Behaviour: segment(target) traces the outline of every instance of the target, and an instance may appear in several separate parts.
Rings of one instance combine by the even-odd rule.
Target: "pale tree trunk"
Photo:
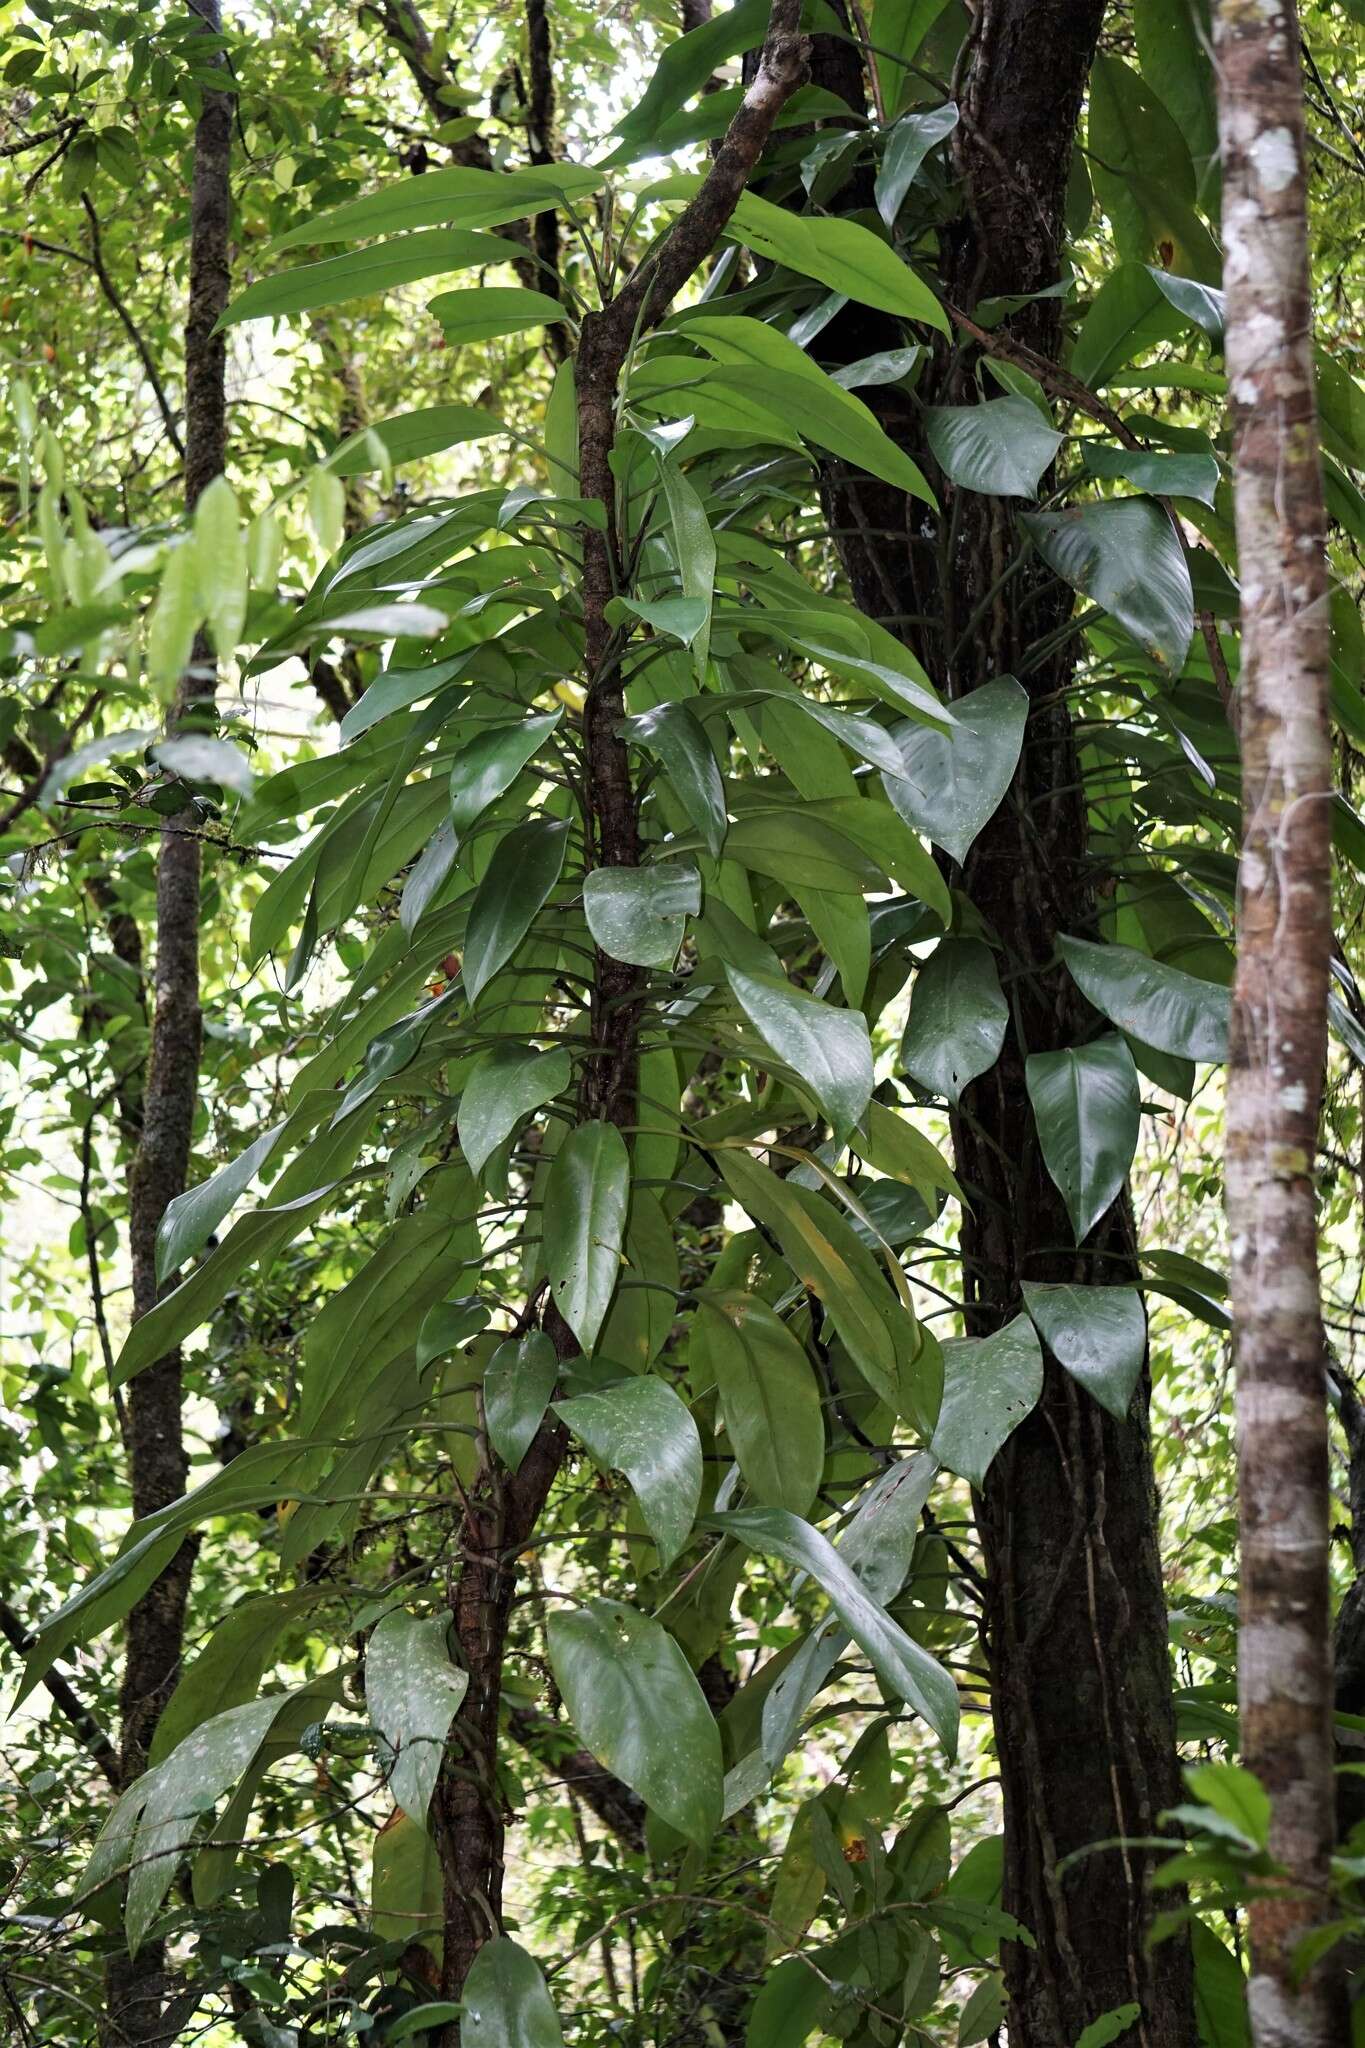
[[[139,1143],[129,1172],[129,1226],[134,1320],[147,1313],[158,1300],[155,1234],[168,1205],[186,1184],[198,1087],[201,1027],[199,989],[200,844],[172,818],[162,837],[157,876],[154,1007]],[[227,93],[206,92],[196,127],[190,205],[190,282],[185,337],[184,503],[188,513],[225,463],[225,342],[214,330],[228,299],[232,100]],[[121,1695],[120,1780],[126,1786],[145,1770],[154,1730],[178,1677],[194,1551],[188,1540],[129,1614]],[[181,1358],[177,1349],[130,1382],[122,1424],[134,1514],[143,1519],[186,1492],[188,1472],[182,1421]],[[110,1964],[105,2035],[109,2044],[162,2044],[177,2040],[185,2013],[173,2005],[163,1943],[153,1941]],[[173,731],[191,704],[214,694],[214,660],[201,633],[167,722]],[[207,34],[221,28],[219,0],[190,0]]]
[[[1234,490],[1242,597],[1242,648],[1238,711],[1243,780],[1243,829],[1227,1114],[1227,1190],[1236,1366],[1241,1546],[1240,1698],[1243,1757],[1272,1798],[1271,1849],[1288,1878],[1252,1901],[1250,2009],[1256,2048],[1319,2048],[1347,2037],[1338,1984],[1330,1960],[1297,1983],[1293,1965],[1299,1939],[1330,1914],[1329,1870],[1334,1824],[1329,1578],[1329,1473],[1324,1336],[1317,1264],[1314,1178],[1332,952],[1328,593],[1322,484],[1316,425],[1306,218],[1306,161],[1297,18],[1292,0],[1220,0],[1215,43],[1223,181],[1227,360],[1234,428]]]

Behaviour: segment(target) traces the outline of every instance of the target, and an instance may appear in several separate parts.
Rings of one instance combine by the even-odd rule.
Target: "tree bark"
[[[583,320],[576,369],[581,494],[602,504],[604,525],[581,527],[586,694],[583,716],[583,798],[587,860],[594,865],[635,866],[638,860],[638,802],[625,745],[618,733],[625,707],[619,647],[606,618],[607,604],[630,581],[616,519],[616,486],[611,467],[619,377],[635,335],[664,316],[673,298],[709,255],[747,184],[784,102],[806,76],[806,44],[799,32],[800,0],[774,0],[760,64],[701,188],[652,256],[638,267],[615,299]],[[458,1554],[464,1559],[453,1599],[453,1628],[470,1684],[453,1732],[461,1754],[441,1772],[433,1804],[433,1825],[444,1874],[443,1996],[458,1997],[478,1950],[501,1926],[506,1819],[496,1769],[502,1671],[518,1556],[531,1537],[567,1450],[567,1431],[555,1421],[544,1423],[515,1476],[486,1451],[461,1518]],[[596,950],[588,1027],[601,1056],[585,1062],[578,1109],[582,1121],[601,1119],[629,1129],[635,1119],[641,986],[639,971]],[[551,1305],[543,1321],[562,1359],[577,1350],[572,1334]],[[446,2048],[458,2048],[458,2022],[445,2030]]]
[[[1031,1930],[1037,1945],[1005,1944],[1010,2036],[1016,2048],[1068,2048],[1098,2015],[1135,2000],[1143,2010],[1133,2038],[1147,2048],[1184,2048],[1195,2039],[1188,1946],[1179,1938],[1148,1951],[1150,1850],[1108,1846],[1063,1867],[1092,1845],[1155,1835],[1157,1816],[1179,1793],[1145,1375],[1125,1423],[1114,1421],[1048,1356],[1042,1399],[993,1464],[975,1509],[987,1571],[987,1644],[1004,1807],[1006,1908]],[[1043,1165],[1024,1079],[1025,1054],[1078,1044],[1093,1033],[1093,1019],[1055,957],[1058,932],[1097,936],[1085,808],[1067,694],[1076,648],[1064,635],[1073,595],[1036,562],[1001,586],[1000,572],[1021,550],[1013,505],[939,484],[943,517],[870,478],[834,471],[826,498],[856,602],[912,643],[949,698],[1007,672],[1023,680],[1032,700],[1014,787],[954,878],[997,935],[1016,1001],[998,1065],[967,1090],[952,1127],[957,1169],[969,1196],[962,1235],[969,1334],[985,1337],[1021,1311],[1021,1281],[1136,1282],[1132,1215],[1126,1193],[1077,1252],[1064,1206]],[[986,294],[1035,292],[1056,281],[1076,126],[1103,12],[1102,0],[983,0],[959,68],[960,126],[953,141],[965,204],[942,238],[940,268],[946,297],[969,312]],[[969,343],[939,350],[923,397],[961,405],[977,398]],[[1041,298],[1012,317],[1007,332],[1053,359],[1061,343],[1059,302]],[[869,393],[888,432],[929,468],[916,411],[896,391]],[[846,358],[891,345],[882,322],[869,315],[856,332],[828,333]],[[1053,633],[1061,644],[1043,660],[1033,652]]]
[[[129,1226],[134,1321],[157,1302],[156,1233],[168,1203],[185,1188],[199,1077],[200,1020],[199,981],[200,844],[171,818],[162,839],[157,872],[154,1008],[139,1143],[129,1172]],[[213,331],[229,297],[231,97],[206,91],[196,126],[190,207],[190,285],[185,337],[185,508],[190,514],[202,492],[225,468],[225,339]],[[152,1736],[178,1676],[194,1548],[188,1540],[128,1616],[121,1694],[120,1778],[128,1785],[146,1768]],[[188,1471],[182,1424],[181,1358],[177,1350],[131,1381],[126,1399],[124,1435],[135,1519],[152,1514],[186,1492]],[[109,1969],[108,2039],[114,2044],[159,2044],[174,2039],[163,2014],[169,1987],[163,1943],[149,1942],[132,1958],[118,1958]],[[213,694],[215,676],[210,649],[201,635],[167,722],[173,731],[193,703]],[[207,34],[221,28],[219,0],[190,0]]]
[[[1301,1936],[1331,1913],[1329,1863],[1334,1837],[1326,1356],[1317,1264],[1314,1168],[1326,1047],[1332,942],[1328,580],[1324,504],[1316,418],[1307,227],[1307,181],[1298,21],[1292,0],[1221,1],[1215,27],[1227,301],[1226,354],[1233,423],[1233,468],[1242,616],[1238,725],[1243,781],[1243,826],[1227,1113],[1227,1193],[1237,1391],[1241,1576],[1239,1683],[1243,1759],[1271,1795],[1271,1850],[1289,1881],[1252,1899],[1249,2005],[1256,2048],[1315,2048],[1347,2037],[1333,1958],[1296,1981],[1292,1962]]]

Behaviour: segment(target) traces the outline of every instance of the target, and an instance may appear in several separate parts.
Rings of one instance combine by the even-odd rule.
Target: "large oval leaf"
[[[683,862],[667,860],[636,868],[613,866],[593,868],[584,880],[584,911],[593,940],[609,957],[632,965],[671,967],[683,942],[687,917],[699,913],[701,901],[700,878],[696,869]]]
[[[626,720],[619,731],[632,744],[643,746],[657,756],[690,822],[698,830],[712,859],[721,857],[728,825],[724,784],[712,748],[698,719],[685,703],[666,702]]]
[[[471,1173],[477,1177],[490,1156],[531,1113],[568,1089],[572,1071],[568,1052],[560,1046],[541,1053],[529,1045],[498,1045],[480,1057],[471,1070],[461,1094],[457,1119],[458,1138]]]
[[[895,734],[902,761],[899,776],[882,776],[886,793],[899,814],[962,864],[974,839],[994,813],[1010,785],[1019,756],[1028,708],[1028,695],[1014,677],[998,677],[953,703],[954,729],[941,733],[921,724],[906,724]]]
[[[365,1697],[373,1724],[395,1754],[388,1783],[401,1810],[420,1823],[424,1820],[443,1757],[449,1726],[468,1689],[468,1673],[453,1663],[446,1644],[450,1618],[444,1614],[420,1618],[401,1610],[382,1617],[370,1636],[365,1659]]]
[[[549,1403],[559,1371],[559,1362],[551,1339],[543,1332],[533,1330],[519,1339],[510,1339],[498,1346],[485,1368],[484,1387],[485,1426],[491,1446],[513,1474],[517,1471],[538,1430]]]
[[[685,1545],[695,1520],[703,1479],[703,1457],[699,1433],[690,1411],[673,1389],[656,1376],[641,1376],[609,1388],[555,1403],[555,1411],[602,1465],[626,1473],[665,1568]]]
[[[543,1214],[543,1249],[554,1302],[586,1353],[592,1352],[617,1283],[629,1200],[630,1167],[627,1149],[618,1129],[604,1122],[592,1120],[573,1129],[556,1154],[546,1181]]]
[[[1022,523],[1046,563],[1067,582],[1112,615],[1152,659],[1175,676],[1183,670],[1194,628],[1193,590],[1185,553],[1167,515],[1150,499],[1136,498],[1023,516]]]
[[[1035,1406],[1043,1389],[1043,1358],[1037,1335],[1029,1317],[1020,1315],[988,1338],[947,1340],[943,1343],[944,1381],[942,1405],[931,1447],[934,1457],[979,1488],[999,1449]]]
[[[531,717],[516,724],[497,725],[481,733],[460,750],[452,766],[450,778],[450,821],[458,835],[464,835],[495,799],[506,791],[558,724],[563,713],[557,711]]]
[[[930,1093],[942,1095],[956,1108],[963,1088],[996,1063],[1004,1040],[1009,1012],[990,948],[979,940],[949,937],[942,940],[916,976],[909,1019],[902,1042],[901,1059],[906,1072]]]
[[[562,2048],[562,2029],[541,1970],[529,1953],[508,1937],[500,1936],[484,1943],[476,1955],[464,1982],[459,2038],[463,2048]]]
[[[972,405],[924,409],[925,436],[942,471],[953,483],[977,493],[1034,499],[1039,479],[1052,462],[1065,437],[1050,426],[1031,399],[1012,395]]]
[[[1138,1077],[1129,1047],[1121,1037],[1111,1034],[1082,1047],[1028,1056],[1025,1065],[1026,1085],[1035,1114],[1045,1164],[1066,1205],[1079,1244],[1113,1203],[1125,1182],[1136,1146],[1140,1112]]]
[[[1145,1359],[1147,1332],[1141,1294],[1134,1287],[1060,1284],[1022,1283],[1026,1309],[1053,1357],[1118,1420],[1124,1421]]]
[[[673,1828],[700,1847],[708,1845],[721,1821],[723,1773],[719,1731],[693,1672],[679,1646],[656,1620],[620,1603],[599,1598],[576,1610],[551,1613],[547,1627],[550,1662],[573,1724],[589,1751]]]
[[[865,1112],[874,1086],[873,1060],[866,1020],[862,1012],[833,1007],[787,983],[759,978],[727,964],[728,981],[746,1016],[772,1051],[785,1061],[828,1113],[837,1144],[843,1141]]]
[[[1130,1036],[1169,1054],[1202,1061],[1226,1061],[1231,997],[1227,989],[1155,960],[1133,948],[1115,944],[1100,945],[1063,934],[1057,944],[1079,989],[1102,1014]]]
[[[441,323],[447,344],[457,346],[558,322],[563,316],[563,305],[546,294],[518,287],[482,287],[439,294],[428,303],[428,309]]]
[[[888,244],[850,219],[824,216],[800,216],[746,191],[735,208],[729,233],[763,256],[864,304],[931,326],[947,336],[951,334],[947,318],[931,290]]]
[[[815,1501],[825,1464],[825,1432],[820,1391],[806,1352],[769,1305],[757,1297],[732,1291],[702,1296],[694,1340],[699,1338],[715,1377],[725,1427],[745,1481],[761,1504],[804,1515]]]

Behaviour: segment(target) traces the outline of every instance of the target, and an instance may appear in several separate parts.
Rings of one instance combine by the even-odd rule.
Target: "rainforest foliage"
[[[1244,515],[1229,377],[1219,87],[1208,0],[660,0],[3,2],[0,68],[0,1622],[8,1715],[0,1740],[1,2012],[15,2043],[512,2048],[955,2048],[1236,2048],[1248,2042],[1249,1901],[1293,1894],[1275,1776],[1247,1767],[1239,1715],[1237,1486],[1223,1112],[1237,938]],[[1364,900],[1365,299],[1361,0],[1307,0],[1301,17],[1306,183],[1285,125],[1254,140],[1255,176],[1307,201],[1318,428],[1326,499],[1334,878],[1321,903],[1332,1031],[1318,1141],[1274,1167],[1315,1199],[1327,1359],[1305,1295],[1309,1406],[1332,1432],[1320,1503],[1335,1621],[1336,1847],[1282,1980],[1316,1967],[1340,2014],[1365,1930],[1365,1413],[1356,1387],[1365,1269]],[[1225,4],[1226,35],[1292,10]]]

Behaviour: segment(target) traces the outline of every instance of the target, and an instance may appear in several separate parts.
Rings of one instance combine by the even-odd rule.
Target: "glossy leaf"
[[[886,243],[856,222],[840,217],[794,215],[751,192],[745,192],[735,208],[729,232],[760,255],[862,303],[950,334],[948,321],[932,291]]]
[[[910,1014],[901,1047],[901,1062],[907,1073],[930,1093],[942,1095],[955,1108],[965,1086],[994,1065],[1003,1044],[1010,1011],[990,949],[981,940],[946,937],[916,974]]]
[[[1022,397],[1006,396],[973,405],[925,408],[924,419],[926,437],[937,462],[951,481],[974,492],[1034,499],[1038,481],[1054,459],[1064,437],[1045,422],[1034,404]]]
[[[562,2029],[541,1970],[529,1953],[507,1936],[497,1936],[481,1945],[467,1974],[463,1988],[460,2028],[461,2048],[562,2048]]]
[[[549,1657],[570,1718],[591,1753],[644,1800],[649,1808],[690,1841],[704,1849],[720,1824],[722,1805],[722,1758],[719,1732],[700,1687],[679,1646],[657,1621],[615,1601],[596,1599],[577,1609],[552,1611],[547,1624]]]
[[[863,1012],[833,1007],[786,983],[748,975],[738,968],[726,966],[727,979],[743,1011],[766,1044],[789,1065],[829,1115],[837,1143],[846,1137],[865,1112],[874,1083],[871,1045]]]
[[[957,127],[958,107],[951,101],[940,107],[924,112],[905,115],[891,128],[887,136],[876,181],[874,196],[878,212],[888,228],[893,228],[904,200],[927,155]]]
[[[359,250],[279,272],[250,285],[230,303],[219,324],[224,327],[255,318],[291,316],[378,293],[434,275],[508,262],[507,243],[493,236],[446,230],[408,234]]]
[[[1082,447],[1086,468],[1096,477],[1126,480],[1142,491],[1166,497],[1188,497],[1212,507],[1220,476],[1219,464],[1211,454],[1133,450],[1088,440]]]
[[[1023,1283],[1024,1306],[1053,1357],[1120,1422],[1126,1417],[1146,1356],[1147,1330],[1141,1295],[1134,1287],[1098,1285]]]
[[[603,183],[600,169],[566,163],[494,171],[462,167],[430,169],[421,179],[405,176],[360,197],[305,219],[274,242],[272,253],[296,246],[357,239],[457,221],[464,229],[491,228],[516,220],[540,208],[587,197]]]
[[[685,703],[666,702],[626,720],[620,731],[632,744],[646,748],[660,760],[691,823],[696,828],[712,858],[720,858],[728,827],[725,790],[715,756],[698,719]]]
[[[469,1072],[460,1098],[457,1127],[461,1148],[471,1172],[478,1178],[489,1158],[532,1112],[566,1092],[573,1073],[568,1052],[562,1047],[543,1052],[522,1045],[498,1045],[481,1055]]]
[[[811,1576],[825,1592],[845,1629],[867,1656],[882,1684],[920,1712],[949,1756],[956,1753],[959,1711],[956,1685],[948,1673],[875,1602],[826,1538],[797,1516],[778,1508],[735,1510],[708,1518],[715,1527],[760,1554],[773,1556]]]
[[[394,1754],[388,1785],[398,1806],[414,1820],[423,1823],[442,1761],[448,1730],[468,1690],[469,1674],[452,1661],[447,1646],[450,1618],[443,1612],[423,1619],[399,1609],[384,1616],[371,1633],[365,1654],[365,1696],[370,1718]]]
[[[701,1493],[703,1470],[701,1442],[693,1417],[680,1397],[659,1377],[648,1375],[625,1380],[616,1386],[555,1403],[555,1411],[603,1467],[626,1473],[659,1553],[661,1568],[670,1564],[685,1544],[693,1526]]]
[[[1037,1403],[1043,1389],[1043,1358],[1037,1335],[1029,1318],[1020,1314],[989,1338],[948,1340],[943,1343],[944,1380],[942,1405],[931,1448],[935,1458],[979,1488],[999,1450]]]
[[[694,1343],[700,1338],[715,1378],[727,1434],[747,1485],[761,1504],[805,1515],[815,1500],[825,1464],[825,1431],[820,1391],[805,1351],[768,1304],[755,1296],[732,1292],[702,1295]]]
[[[599,867],[590,871],[584,881],[584,908],[589,930],[596,944],[612,958],[639,966],[672,968],[685,934],[687,916],[699,913],[701,902],[700,879],[696,869],[679,861],[657,861],[642,867]]]
[[[1066,1205],[1078,1243],[1082,1243],[1118,1195],[1125,1181],[1136,1145],[1140,1110],[1138,1079],[1130,1051],[1123,1038],[1111,1034],[1082,1047],[1028,1056],[1025,1065],[1026,1086],[1035,1114],[1045,1164]]]
[[[592,1352],[617,1283],[629,1201],[630,1163],[624,1142],[614,1126],[596,1120],[574,1128],[557,1152],[546,1183],[542,1221],[544,1255],[555,1304],[587,1354]]]
[[[440,323],[448,346],[461,346],[556,323],[564,316],[560,302],[540,292],[519,287],[480,287],[439,294],[428,303],[428,310]]]
[[[1078,506],[1062,512],[1024,515],[1023,523],[1044,561],[1063,579],[1111,614],[1152,659],[1174,676],[1183,670],[1194,628],[1193,592],[1185,554],[1165,512],[1146,498]]]
[[[1199,1061],[1226,1061],[1231,993],[1225,988],[1165,964],[1133,948],[1115,944],[1101,945],[1065,935],[1058,938],[1058,948],[1080,990],[1103,1016],[1131,1036],[1166,1053]]]
[[[512,1473],[516,1473],[540,1426],[551,1399],[560,1367],[551,1339],[543,1332],[533,1331],[518,1339],[510,1339],[497,1347],[487,1365],[484,1378],[485,1425],[491,1446]]]
[[[327,464],[333,475],[344,479],[361,475],[384,465],[397,466],[473,441],[489,438],[509,432],[504,422],[479,406],[450,404],[417,409],[368,425],[349,438]]]
[[[569,826],[561,822],[536,818],[508,832],[498,845],[469,910],[463,966],[463,983],[471,1004],[494,975],[511,959],[559,880],[567,849]]]
[[[902,726],[896,736],[901,756],[901,776],[882,778],[885,791],[900,815],[961,863],[1008,790],[1019,757],[1028,707],[1027,693],[1008,675],[979,687],[954,703],[955,726],[950,733],[938,733],[925,726]]]
[[[460,750],[450,770],[451,805],[450,821],[457,835],[464,836],[493,802],[509,788],[523,768],[531,761],[561,720],[561,711],[529,717],[518,724],[497,725],[479,734]]]
[[[263,1132],[232,1161],[207,1180],[177,1196],[170,1202],[156,1230],[156,1264],[158,1280],[162,1282],[201,1250],[269,1160],[287,1125],[281,1121]]]

